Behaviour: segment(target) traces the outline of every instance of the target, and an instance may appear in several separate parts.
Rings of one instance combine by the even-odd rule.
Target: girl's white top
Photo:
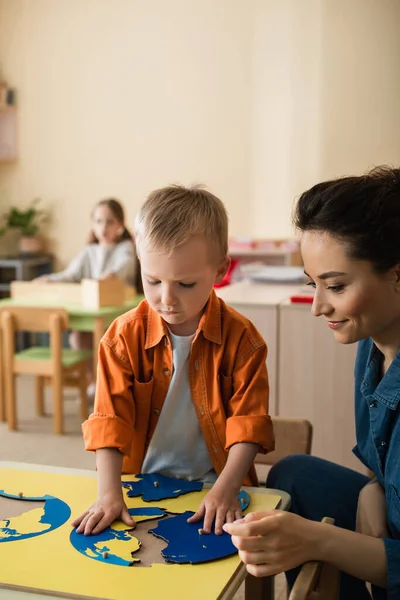
[[[134,243],[130,240],[126,240],[114,245],[87,244],[82,250],[69,264],[63,271],[49,275],[49,281],[68,282],[79,282],[83,279],[87,278],[92,279],[100,279],[109,274],[113,274],[122,279],[129,285],[133,285],[136,272],[136,256]]]

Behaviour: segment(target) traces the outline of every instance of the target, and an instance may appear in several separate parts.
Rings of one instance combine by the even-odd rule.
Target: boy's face
[[[169,253],[156,252],[144,247],[144,244],[139,244],[139,252],[144,292],[147,300],[153,310],[157,312],[164,320],[172,333],[183,336],[192,334],[196,332],[203,310],[207,302],[214,283],[221,282],[229,265],[229,258],[221,259],[218,264],[216,258],[212,259],[212,253],[208,243],[200,236],[196,236]]]

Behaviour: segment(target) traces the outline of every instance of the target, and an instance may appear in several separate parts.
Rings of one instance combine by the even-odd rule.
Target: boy
[[[135,221],[136,242],[146,300],[137,307],[114,321],[104,336],[100,346],[95,411],[83,425],[86,450],[96,451],[98,475],[98,500],[72,523],[83,534],[98,533],[118,518],[128,525],[135,525],[126,508],[121,488],[121,471],[131,473],[155,472],[184,479],[216,481],[190,522],[204,519],[204,532],[209,533],[215,518],[215,533],[222,534],[222,524],[242,517],[237,495],[242,483],[257,485],[253,463],[256,452],[273,450],[274,444],[271,420],[268,414],[268,384],[265,342],[250,322],[216,297],[212,286],[222,280],[229,265],[228,250],[228,220],[224,204],[207,190],[172,186],[152,192]]]

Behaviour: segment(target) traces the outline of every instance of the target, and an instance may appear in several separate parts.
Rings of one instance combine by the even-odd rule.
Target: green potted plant
[[[11,229],[18,230],[20,234],[19,245],[19,251],[23,254],[37,254],[43,251],[43,240],[39,233],[40,225],[47,217],[46,211],[39,209],[38,206],[41,202],[41,198],[35,198],[26,209],[23,209],[12,206],[7,213],[4,214],[2,218],[4,224],[0,231],[0,236],[7,232],[6,231]]]

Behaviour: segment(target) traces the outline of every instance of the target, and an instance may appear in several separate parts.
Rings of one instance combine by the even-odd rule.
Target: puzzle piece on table
[[[136,522],[136,523],[163,518],[167,514],[164,510],[157,507],[140,507],[138,508],[128,509],[129,513]],[[121,521],[117,521],[111,526],[117,530],[127,530],[131,528]]]
[[[246,510],[249,507],[250,503],[250,496],[245,490],[241,490],[238,495],[238,498],[240,503],[240,507],[242,511]]]
[[[175,498],[181,495],[197,491],[201,491],[203,487],[203,482],[195,481],[189,481],[172,478],[157,474],[137,474],[138,481],[122,481],[122,486],[130,491],[126,494],[130,497],[142,496],[142,500],[146,502],[157,501],[171,498]]]
[[[198,530],[203,528],[204,524],[203,520],[196,523],[187,523],[187,519],[195,514],[191,511],[187,511],[183,513],[166,519],[158,523],[157,527],[153,529],[149,529],[149,533],[161,538],[168,543],[167,547],[161,552],[166,561],[183,564],[188,563],[196,564],[215,560],[230,556],[237,553],[237,549],[233,544],[231,540],[231,536],[224,532],[221,536],[213,533],[200,535]]]
[[[132,528],[120,521],[117,521],[100,533],[95,535],[86,536],[78,533],[73,529],[70,535],[70,542],[77,551],[89,558],[108,564],[123,566],[130,566],[136,562],[140,562],[140,558],[133,558],[133,554],[139,550],[141,546],[141,542],[134,536],[128,533]],[[128,510],[129,514],[138,522],[153,519],[159,519],[165,516],[166,512],[156,507],[145,508],[133,508]]]
[[[38,536],[49,532],[63,525],[70,517],[71,511],[68,505],[60,499],[50,495],[46,495],[38,497],[27,497],[20,493],[19,495],[9,494],[0,489],[0,496],[18,501],[20,500],[36,502],[44,502],[44,506],[27,511],[21,515],[3,519],[0,522],[0,542],[7,542],[16,541]]]

